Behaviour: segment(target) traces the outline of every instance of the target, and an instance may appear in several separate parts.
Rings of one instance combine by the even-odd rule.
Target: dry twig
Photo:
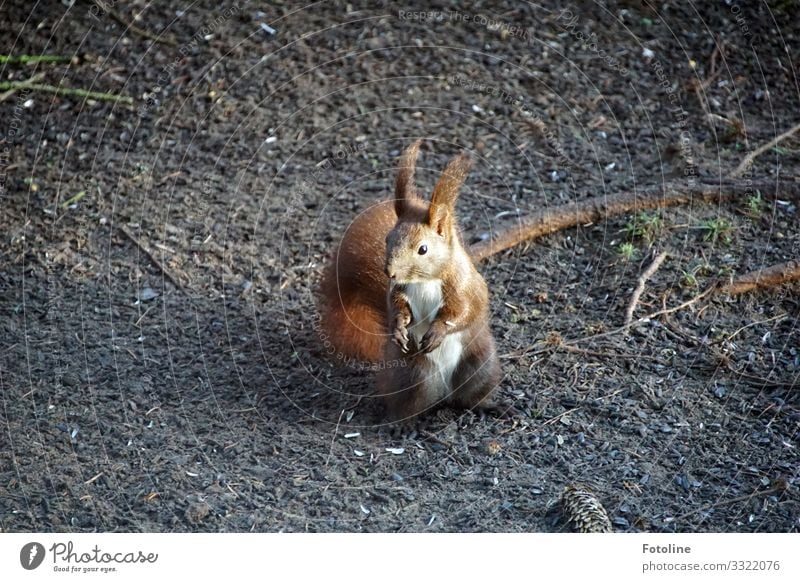
[[[676,312],[686,308],[698,302],[709,295],[719,293],[734,295],[778,285],[791,281],[800,279],[800,262],[795,261],[784,263],[749,273],[736,278],[728,284],[718,282],[711,285],[702,292],[688,300],[674,307],[665,308],[629,322],[618,328],[598,334],[563,342],[563,346],[572,346],[584,341],[597,339],[601,337],[615,335],[641,323],[650,321],[658,317]]]
[[[668,255],[667,251],[662,251],[653,261],[650,265],[641,275],[638,280],[637,286],[632,294],[631,299],[626,311],[625,323],[627,324],[632,321],[634,311],[645,288],[646,283],[658,269]]]
[[[736,168],[727,176],[732,179],[737,178],[749,170],[750,167],[756,158],[772,148],[782,141],[790,137],[794,134],[800,131],[800,123],[782,134],[748,154]]]
[[[728,505],[749,501],[754,498],[781,493],[787,489],[787,483],[780,479],[773,487],[760,491],[755,491],[750,494],[728,499],[704,506],[681,515],[676,520],[682,520],[695,514]]]
[[[123,16],[112,8],[110,4],[102,0],[93,0],[94,4],[102,11],[107,14],[121,25],[132,32],[147,39],[174,47],[178,46],[177,42],[171,39],[151,34],[151,33],[138,27],[132,23],[127,21]]]
[[[164,266],[156,257],[149,247],[143,243],[132,233],[125,226],[121,224],[117,226],[122,233],[132,242],[136,245],[139,250],[146,255],[161,272],[177,289],[182,289],[182,286],[178,280]]]

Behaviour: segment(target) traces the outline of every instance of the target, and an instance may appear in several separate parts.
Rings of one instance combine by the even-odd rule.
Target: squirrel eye
[[[418,252],[420,255],[424,255],[426,254],[428,250],[427,245],[424,245],[424,244],[419,247]]]

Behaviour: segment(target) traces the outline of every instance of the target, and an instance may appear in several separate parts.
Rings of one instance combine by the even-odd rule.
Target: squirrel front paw
[[[437,320],[433,322],[428,330],[422,338],[420,344],[420,351],[427,354],[439,347],[447,334],[447,327],[445,323]]]
[[[408,328],[404,325],[402,321],[396,320],[392,335],[392,340],[400,349],[403,354],[409,353],[411,341],[408,332]]]

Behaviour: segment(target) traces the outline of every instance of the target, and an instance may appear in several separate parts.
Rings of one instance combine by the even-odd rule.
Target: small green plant
[[[663,220],[658,212],[642,212],[635,216],[625,225],[624,229],[630,238],[640,238],[644,240],[649,244],[652,244],[661,232],[663,227]]]
[[[692,272],[696,275],[705,276],[709,276],[714,274],[714,268],[708,261],[704,260],[692,268]]]
[[[716,276],[718,270],[706,260],[704,259],[699,261],[695,260],[688,265],[688,269],[683,271],[680,280],[680,286],[687,289],[700,287],[700,277]]]
[[[618,249],[618,253],[624,261],[629,262],[635,257],[637,253],[637,249],[632,243],[627,242],[621,244]]]
[[[722,241],[727,244],[731,243],[734,228],[731,222],[725,218],[718,218],[714,219],[710,219],[702,223],[701,228],[705,231],[704,236],[704,240],[714,243]]]
[[[722,277],[726,277],[730,275],[733,271],[733,267],[729,265],[724,265],[726,266],[722,266],[717,269],[717,276]]]
[[[681,279],[681,286],[685,288],[695,288],[698,286],[698,282],[695,271],[683,271]]]
[[[764,202],[760,191],[756,191],[756,194],[749,195],[746,201],[746,205],[748,213],[753,216],[758,215],[762,212]]]

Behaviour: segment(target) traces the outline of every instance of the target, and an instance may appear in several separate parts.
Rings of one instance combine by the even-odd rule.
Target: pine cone
[[[562,495],[562,504],[564,513],[567,518],[574,526],[579,533],[607,533],[612,531],[609,517],[599,500],[588,490],[579,486],[568,485]]]

